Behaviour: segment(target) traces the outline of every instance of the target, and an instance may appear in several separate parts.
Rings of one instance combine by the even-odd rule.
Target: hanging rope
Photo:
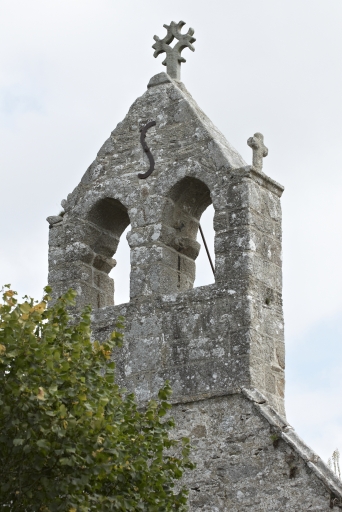
[[[211,267],[214,277],[215,275],[215,268],[210,255],[209,251],[204,235],[203,231],[200,224],[199,223],[199,228],[202,239],[205,247],[206,251]]]

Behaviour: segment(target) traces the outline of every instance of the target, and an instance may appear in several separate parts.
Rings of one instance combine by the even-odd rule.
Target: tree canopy
[[[187,491],[181,487],[175,490],[175,481],[180,479],[185,468],[194,467],[188,458],[189,439],[177,441],[170,438],[170,430],[175,426],[170,416],[164,417],[170,407],[168,400],[171,390],[168,383],[160,390],[158,400],[151,400],[144,409],[139,409],[132,394],[127,394],[115,384],[115,365],[111,358],[113,349],[123,343],[122,318],[108,340],[103,343],[91,341],[91,309],[87,306],[76,320],[69,317],[68,309],[74,302],[76,293],[70,290],[48,308],[50,288],[45,288],[45,297],[39,302],[25,296],[22,303],[17,300],[16,293],[8,286],[3,289],[3,302],[0,306],[0,496],[1,510],[26,512],[139,511],[182,511],[186,509]]]

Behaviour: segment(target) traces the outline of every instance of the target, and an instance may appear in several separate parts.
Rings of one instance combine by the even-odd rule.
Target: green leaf
[[[191,469],[193,465],[189,460],[190,440],[177,441],[170,438],[170,431],[174,426],[174,421],[165,415],[171,406],[167,399],[171,393],[171,386],[166,382],[156,400],[150,402],[143,411],[138,408],[133,394],[129,394],[115,383],[115,362],[106,359],[113,348],[123,344],[124,319],[119,318],[115,330],[107,341],[91,343],[91,307],[86,307],[78,318],[70,320],[68,308],[74,304],[76,293],[71,289],[46,309],[47,295],[39,302],[27,297],[20,303],[14,299],[15,292],[9,289],[0,308],[0,345],[6,347],[1,352],[0,392],[1,396],[0,421],[0,453],[7,464],[0,483],[0,492],[16,499],[19,479],[21,487],[29,490],[17,508],[21,510],[37,510],[44,501],[45,510],[76,510],[80,512],[109,511],[114,510],[140,512],[185,511],[187,492],[184,488],[174,493],[174,482],[181,477],[185,468]],[[47,287],[44,292],[51,293],[51,288]]]
[[[73,464],[72,460],[69,458],[61,458],[59,462],[61,464],[59,465],[66,466],[72,466]]]
[[[36,444],[40,447],[46,449],[50,449],[51,445],[46,439],[42,439],[38,440]]]
[[[13,445],[15,446],[19,446],[24,445],[22,444],[26,441],[24,439],[16,438],[17,439],[13,439]]]

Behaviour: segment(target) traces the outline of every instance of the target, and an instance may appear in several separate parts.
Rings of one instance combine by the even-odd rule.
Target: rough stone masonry
[[[89,303],[93,306],[93,330],[95,339],[103,339],[113,330],[119,314],[126,318],[125,346],[115,354],[119,382],[135,394],[141,404],[153,397],[166,379],[170,379],[173,390],[173,415],[180,435],[188,435],[192,441],[192,456],[198,467],[183,478],[190,491],[190,511],[324,511],[342,507],[342,486],[340,481],[297,435],[285,419],[284,396],[284,342],[282,305],[281,220],[280,198],[284,188],[264,174],[260,162],[254,167],[247,164],[200,109],[180,80],[181,50],[194,41],[192,28],[180,38],[181,23],[167,26],[168,35],[163,41],[155,36],[158,53],[175,38],[181,41],[168,69],[176,78],[162,72],[151,79],[144,94],[134,102],[124,120],[117,125],[76,188],[62,204],[65,215],[50,217],[49,282],[57,296],[72,286],[78,293],[77,309]],[[196,239],[201,215],[210,204],[214,206],[215,254],[215,284],[193,289],[199,246]],[[131,252],[130,303],[114,306],[114,281],[107,275],[115,264],[114,256],[122,233],[130,223],[131,229],[127,236]],[[147,172],[149,164],[140,142],[140,130],[154,121],[145,136],[156,167],[146,180],[137,176]]]

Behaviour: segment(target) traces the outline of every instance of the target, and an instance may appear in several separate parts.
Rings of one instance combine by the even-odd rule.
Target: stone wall
[[[184,482],[190,490],[190,511],[217,512],[240,512],[244,511],[263,512],[280,512],[284,511],[299,512],[306,511],[329,512],[335,496],[314,472],[315,466],[311,463],[314,469],[310,468],[299,451],[282,439],[280,430],[266,419],[257,409],[254,403],[241,394],[176,405],[172,412],[181,435],[191,437],[193,459],[198,467],[186,475]]]
[[[135,393],[140,404],[153,397],[167,378],[173,387],[174,414],[181,433],[190,431],[199,468],[186,479],[192,489],[192,510],[324,510],[328,508],[332,486],[328,476],[318,477],[301,451],[293,448],[287,438],[273,446],[271,439],[273,428],[284,428],[271,419],[282,415],[281,422],[286,426],[284,402],[284,334],[282,304],[281,240],[281,212],[280,199],[283,188],[260,171],[247,165],[200,109],[182,84],[162,73],[152,78],[144,95],[136,100],[125,118],[112,133],[74,191],[62,203],[65,215],[50,217],[49,264],[49,281],[56,297],[72,286],[78,293],[77,311],[85,304],[93,305],[93,337],[101,340],[112,331],[119,315],[125,316],[125,345],[112,356],[116,359],[119,383]],[[196,238],[201,215],[210,203],[214,205],[215,255],[215,281],[213,285],[193,289],[199,245]],[[108,274],[115,264],[114,256],[122,233],[130,223],[131,229],[127,237],[131,250],[130,298],[129,304],[114,306],[114,283]],[[147,161],[140,143],[140,128],[150,121],[157,122],[146,138],[155,160],[155,171],[145,180],[138,179],[138,173],[146,171]],[[272,418],[265,419],[252,398],[240,391],[244,389],[256,389],[263,394]]]
[[[153,392],[163,376],[169,376],[177,393],[197,396],[203,392],[248,385],[257,387],[266,394],[276,408],[284,414],[284,354],[281,291],[281,213],[279,199],[283,188],[263,174],[248,166],[206,117],[181,83],[175,83],[163,73],[151,80],[147,92],[133,104],[124,121],[119,124],[101,150],[79,185],[63,204],[65,215],[50,225],[49,280],[57,296],[71,286],[79,292],[78,307],[90,302],[95,309],[113,305],[114,282],[107,274],[115,264],[114,255],[122,232],[131,223],[128,239],[131,250],[130,304],[125,308],[128,350],[123,366],[130,368],[143,387]],[[192,291],[195,274],[195,262],[200,246],[196,239],[200,217],[207,206],[212,203],[215,210],[214,220],[216,269],[214,286]],[[151,130],[148,142],[156,162],[155,172],[146,180],[138,180],[137,173],[147,168],[139,137],[139,127],[151,119],[156,119],[156,127]],[[139,368],[144,341],[149,335],[157,360]],[[108,325],[112,325],[110,318],[115,318],[120,308],[109,312]]]

